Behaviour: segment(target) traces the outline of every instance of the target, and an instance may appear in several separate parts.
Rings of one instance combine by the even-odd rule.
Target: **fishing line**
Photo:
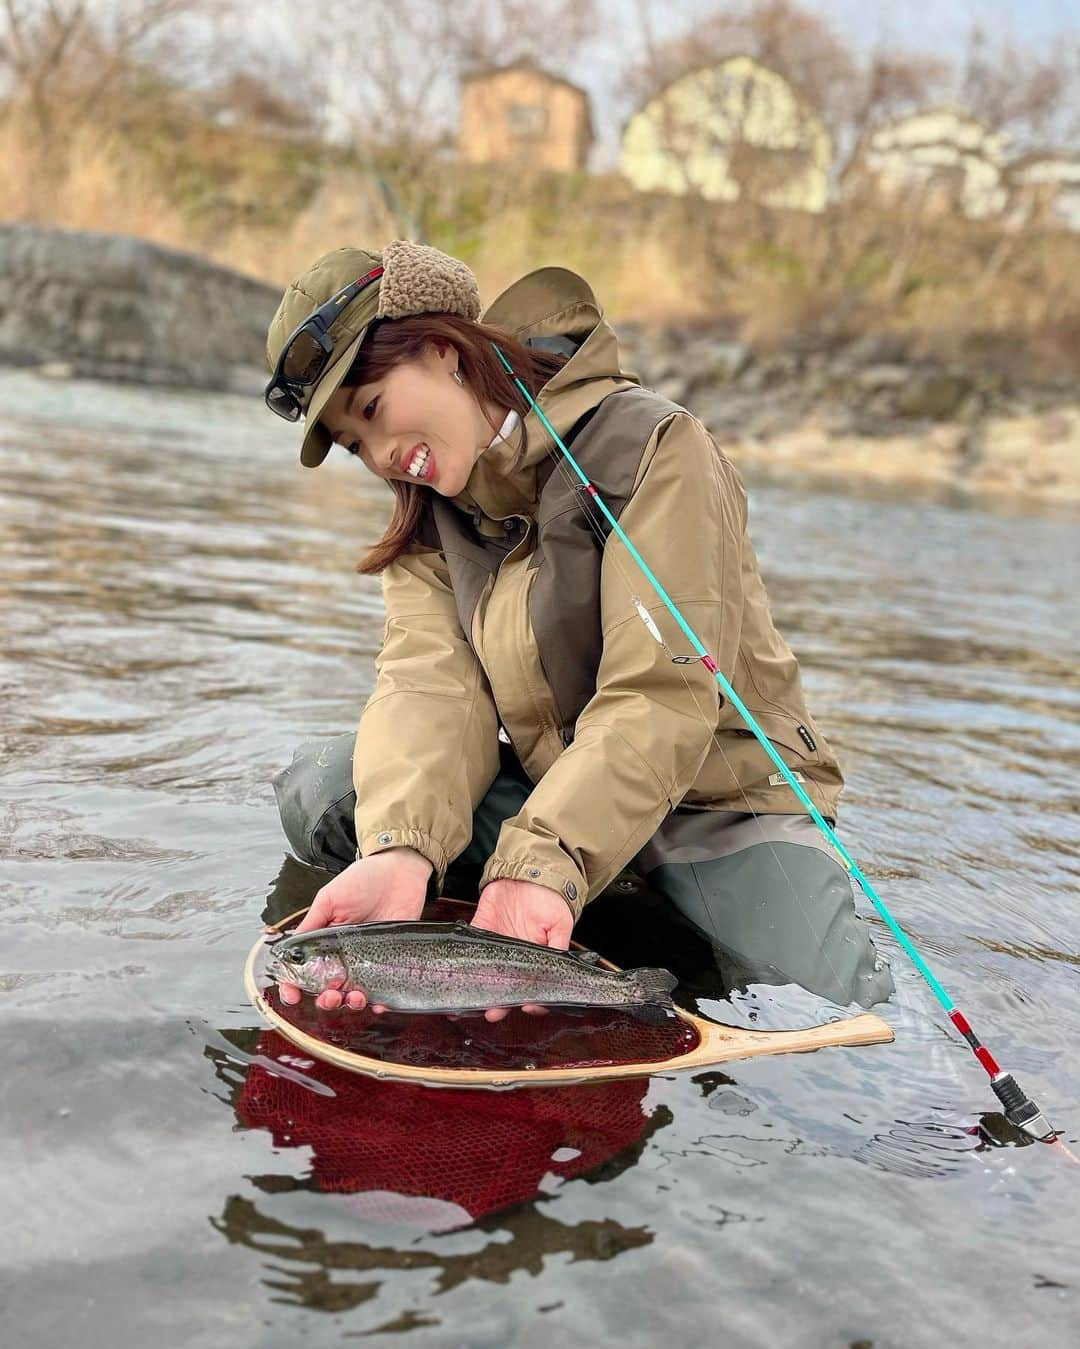
[[[1045,1119],[1036,1103],[1020,1088],[1013,1075],[1001,1069],[993,1055],[975,1033],[963,1012],[957,1007],[869,881],[770,741],[633,543],[498,346],[493,341],[492,346],[509,376],[560,450],[581,485],[574,490],[580,501],[588,496],[632,558],[709,673],[750,730],[845,867],[854,878],[928,986],[989,1077],[991,1088],[1001,1103],[1009,1121],[1039,1141],[1053,1142],[1058,1136]]]

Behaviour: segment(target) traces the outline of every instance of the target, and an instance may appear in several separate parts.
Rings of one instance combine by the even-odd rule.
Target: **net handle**
[[[432,1068],[384,1061],[337,1047],[299,1030],[270,1006],[258,987],[254,966],[266,939],[261,935],[250,951],[244,966],[245,991],[262,1018],[299,1048],[314,1057],[346,1070],[385,1080],[464,1088],[486,1088],[567,1085],[638,1077],[711,1066],[736,1059],[791,1052],[804,1052],[830,1046],[859,1046],[893,1041],[893,1032],[885,1021],[875,1013],[865,1013],[797,1031],[751,1031],[710,1022],[676,1006],[675,1013],[694,1028],[701,1040],[690,1052],[665,1060],[642,1063],[579,1067],[501,1070]],[[619,968],[605,961],[607,968]]]

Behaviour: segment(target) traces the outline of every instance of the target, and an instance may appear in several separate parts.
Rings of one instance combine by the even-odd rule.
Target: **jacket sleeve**
[[[699,659],[675,665],[673,655],[694,655],[691,647],[623,543],[612,533],[605,542],[601,572],[602,653],[595,692],[578,718],[573,741],[534,788],[521,810],[504,824],[480,884],[501,877],[532,880],[563,892],[576,918],[587,901],[596,896],[641,848],[694,783],[709,750],[717,719],[720,689]],[[636,487],[620,518],[621,526],[727,678],[732,679],[739,644],[743,598],[741,560],[746,514],[745,492],[732,465],[719,452],[704,426],[689,413],[677,413],[660,424],[646,449]],[[668,651],[651,636],[633,603],[637,596],[663,635]]]
[[[390,847],[409,846],[429,858],[435,869],[436,883],[440,888],[447,866],[471,841],[473,811],[499,772],[496,710],[487,681],[460,625],[448,574],[438,552],[415,545],[382,572],[386,619],[382,647],[376,659],[376,681],[358,726],[353,757],[353,781],[357,797],[355,815],[358,855],[367,856]]]

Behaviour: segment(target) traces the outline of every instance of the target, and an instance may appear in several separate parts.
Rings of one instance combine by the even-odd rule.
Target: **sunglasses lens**
[[[300,414],[300,406],[294,395],[280,386],[276,386],[266,392],[266,402],[268,407],[279,416],[292,422],[298,421]]]
[[[300,331],[291,343],[285,355],[281,373],[284,379],[290,383],[306,386],[315,383],[326,364],[330,355],[312,334],[306,331]]]

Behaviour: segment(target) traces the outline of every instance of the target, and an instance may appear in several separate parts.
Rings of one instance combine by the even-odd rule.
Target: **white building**
[[[1080,231],[1080,154],[1050,150],[1029,153],[1011,162],[1004,171],[1008,195],[1007,219],[1010,226],[1016,228],[1037,225]]]
[[[958,213],[970,219],[983,219],[1000,214],[1009,196],[1003,178],[1006,134],[991,129],[965,110],[948,106],[907,115],[874,129],[860,142],[844,175],[842,191],[858,190],[870,185],[884,198],[918,205],[929,212]]]
[[[819,117],[782,76],[746,56],[737,56],[680,77],[631,116],[623,131],[619,170],[640,190],[699,195],[714,201],[752,200],[776,208],[822,211],[826,203],[833,142]]]

